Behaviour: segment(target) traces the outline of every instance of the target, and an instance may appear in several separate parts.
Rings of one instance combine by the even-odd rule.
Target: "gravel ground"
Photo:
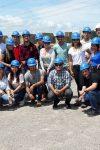
[[[0,111],[0,150],[100,150],[100,115],[93,117],[89,117],[83,112],[82,111],[83,109],[79,107],[80,108],[73,107],[72,105],[72,110],[68,110],[63,106],[64,102],[63,100],[60,104],[60,109],[58,110],[54,110],[52,109],[52,105],[47,105],[37,108],[30,105],[19,108],[15,110],[5,110]],[[74,92],[74,96],[76,95],[76,87],[74,82],[73,81],[72,88]],[[73,97],[71,104],[72,103],[73,104],[75,100]]]

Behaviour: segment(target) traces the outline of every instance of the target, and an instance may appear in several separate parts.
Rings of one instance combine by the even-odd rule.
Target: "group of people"
[[[86,107],[91,104],[91,108],[88,115],[94,115],[98,114],[98,102],[100,102],[99,95],[100,97],[100,22],[96,27],[96,37],[91,39],[92,32],[90,27],[85,27],[83,30],[82,38],[79,32],[73,32],[71,36],[71,43],[66,43],[64,39],[66,37],[62,31],[58,31],[56,34],[57,43],[52,44],[52,40],[50,36],[39,33],[35,35],[36,44],[30,43],[30,33],[28,30],[24,30],[22,34],[23,42],[24,43],[20,43],[20,35],[18,31],[14,31],[12,34],[12,37],[8,37],[4,43],[2,42],[3,36],[2,32],[0,30],[0,105],[5,106],[17,106],[15,105],[23,106],[26,100],[29,100],[37,106],[41,106],[43,102],[49,100],[53,101],[53,109],[58,109],[58,104],[63,98],[65,101],[65,105],[67,109],[71,109],[70,103],[73,96],[73,92],[71,88],[71,82],[74,78],[77,86],[78,98],[75,104],[78,105],[81,101],[82,107]]]

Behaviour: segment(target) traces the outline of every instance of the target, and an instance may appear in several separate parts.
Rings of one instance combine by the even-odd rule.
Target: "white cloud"
[[[12,32],[15,27],[20,28],[24,27],[23,26],[23,19],[19,17],[8,15],[4,16],[0,16],[0,27],[8,32],[6,33],[9,34],[11,33],[11,30]]]

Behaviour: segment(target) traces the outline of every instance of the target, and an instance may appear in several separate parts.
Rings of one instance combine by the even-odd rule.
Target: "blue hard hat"
[[[35,59],[33,58],[29,58],[27,61],[27,66],[32,67],[32,66],[36,66],[37,64]]]
[[[19,32],[18,31],[14,31],[12,34],[12,36],[20,36]]]
[[[30,36],[30,32],[28,30],[24,30],[22,34],[22,36],[26,35]]]
[[[45,37],[44,35],[42,41],[46,43],[51,43],[51,39],[50,36],[46,35]]]
[[[91,28],[89,27],[84,27],[83,32],[87,32],[91,33]]]
[[[3,69],[5,67],[4,64],[0,63],[0,69]]]
[[[94,45],[99,45],[100,43],[100,37],[96,37],[92,39],[91,44]]]
[[[80,34],[78,32],[74,32],[73,34],[72,32],[71,38],[72,40],[76,39],[80,39]]]
[[[96,53],[91,59],[91,66],[96,67],[98,65],[100,65],[100,52]]]
[[[4,36],[3,35],[2,31],[0,31],[0,37]]]
[[[57,57],[54,62],[55,64],[59,64],[64,63],[63,58],[59,57]]]
[[[9,45],[14,46],[14,40],[10,37],[6,39],[6,45]]]
[[[56,32],[56,37],[64,37],[64,32],[60,31]]]
[[[18,60],[12,60],[11,62],[11,66],[18,67],[20,66],[20,64]]]
[[[35,37],[36,40],[42,40],[43,38],[43,34],[41,33],[37,33]]]
[[[86,69],[89,69],[90,67],[91,66],[87,63],[82,63],[80,67],[80,71],[82,71]]]

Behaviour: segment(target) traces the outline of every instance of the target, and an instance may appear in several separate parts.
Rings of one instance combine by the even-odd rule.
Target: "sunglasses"
[[[50,45],[50,43],[48,42],[44,42],[45,45]]]
[[[59,63],[55,63],[55,66],[62,66],[64,64],[61,63],[57,64]]]
[[[79,41],[79,39],[72,39],[72,41]]]

